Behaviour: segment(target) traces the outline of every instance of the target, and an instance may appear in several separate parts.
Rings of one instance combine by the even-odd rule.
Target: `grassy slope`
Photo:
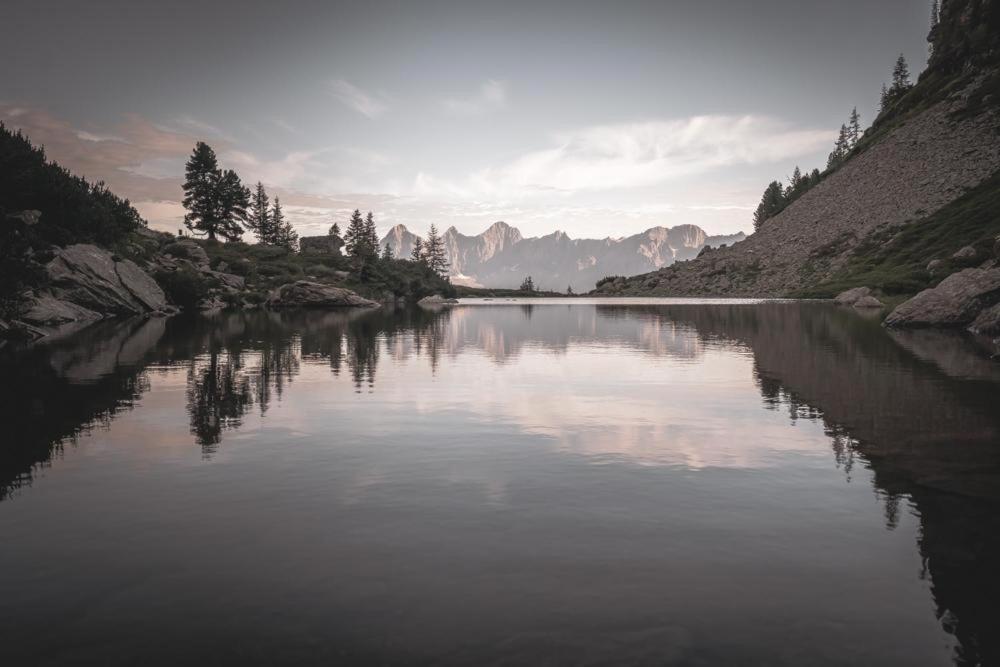
[[[949,259],[959,249],[970,244],[980,250],[980,259],[991,254],[995,238],[1000,232],[1000,171],[934,214],[900,228],[888,229],[873,235],[860,246],[842,270],[831,280],[792,294],[799,297],[828,298],[850,287],[869,286],[887,295],[909,295],[934,285],[951,272],[965,267]],[[926,264],[933,259],[942,259],[946,264],[934,278],[926,270]]]

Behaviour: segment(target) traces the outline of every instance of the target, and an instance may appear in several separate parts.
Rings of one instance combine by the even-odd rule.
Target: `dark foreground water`
[[[574,303],[479,303],[442,311],[251,313],[107,324],[0,361],[0,663],[6,665],[355,664],[1000,665],[1000,369],[969,339],[932,333],[889,334],[874,320],[825,304]]]

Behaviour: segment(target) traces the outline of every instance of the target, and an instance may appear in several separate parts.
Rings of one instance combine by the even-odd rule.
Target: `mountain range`
[[[447,255],[452,282],[463,285],[502,288],[517,288],[529,274],[538,289],[564,291],[568,285],[575,291],[590,291],[600,278],[611,275],[631,276],[668,266],[678,261],[695,258],[705,246],[730,245],[746,238],[742,232],[725,236],[709,236],[696,225],[681,225],[670,228],[655,227],[629,237],[597,239],[573,239],[560,230],[541,237],[524,238],[519,230],[503,222],[496,222],[480,234],[472,236],[462,234],[452,226],[442,235]],[[381,239],[381,246],[388,244],[393,256],[408,258],[418,237],[403,225],[396,225]]]

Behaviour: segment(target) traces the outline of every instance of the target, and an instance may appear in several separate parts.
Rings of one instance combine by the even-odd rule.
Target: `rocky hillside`
[[[681,225],[671,228],[655,227],[635,235],[614,239],[573,239],[560,230],[542,237],[524,238],[518,230],[503,222],[497,222],[480,234],[473,236],[463,235],[452,226],[443,235],[453,282],[464,285],[497,288],[516,288],[528,274],[539,288],[562,291],[569,285],[576,291],[587,291],[598,280],[609,275],[629,276],[696,257],[703,248],[736,243],[746,237],[741,233],[727,236],[707,236],[702,228],[692,225]],[[396,257],[408,257],[417,236],[401,225],[395,225],[381,241],[383,246],[388,243]]]
[[[822,180],[740,244],[646,274],[602,284],[599,294],[685,296],[832,296],[845,287],[868,285],[885,294],[912,294],[945,278],[952,255],[967,246],[984,248],[1000,230],[1000,215],[974,227],[963,223],[969,210],[996,205],[996,176],[1000,170],[1000,53],[997,46],[998,12],[996,0],[952,0],[943,4],[941,23],[930,35],[936,54],[914,88],[878,118],[853,153],[840,166],[823,174]],[[887,250],[904,241],[909,244],[905,257],[890,257]],[[926,267],[933,260],[938,260],[938,271]]]

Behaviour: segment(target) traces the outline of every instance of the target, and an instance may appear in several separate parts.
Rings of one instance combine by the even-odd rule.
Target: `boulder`
[[[314,308],[349,307],[376,307],[378,303],[364,298],[347,289],[309,281],[301,280],[293,283],[282,285],[271,292],[266,303],[269,308],[301,307]]]
[[[1000,301],[1000,268],[987,269],[971,268],[953,274],[944,279],[937,287],[925,290],[895,308],[885,320],[886,326],[899,327],[959,327],[971,324],[983,310]]]
[[[943,260],[938,259],[934,259],[927,263],[926,269],[927,273],[933,276],[939,274],[944,268],[944,264]]]
[[[435,306],[450,305],[459,303],[457,299],[444,298],[440,295],[431,295],[423,298],[418,301],[418,305],[425,306]]]
[[[844,305],[853,306],[858,300],[871,295],[872,291],[870,287],[856,287],[842,292],[835,298],[835,302],[840,305]]]
[[[860,298],[853,303],[853,307],[858,309],[881,308],[885,305],[880,300],[873,296],[868,295]]]
[[[79,244],[56,250],[54,258],[45,266],[51,285],[50,293],[54,298],[72,303],[98,313],[127,315],[140,314],[163,309],[167,304],[166,296],[154,280],[134,263],[129,260],[116,261],[110,252],[89,244]]]
[[[968,327],[969,331],[978,334],[993,337],[1000,336],[1000,302],[992,306],[981,311],[974,321]]]
[[[102,319],[102,314],[66,300],[62,300],[46,292],[30,295],[24,304],[24,311],[20,317],[21,321],[32,325],[50,327],[75,322],[92,322]]]
[[[29,209],[31,210],[23,210],[18,212],[7,214],[6,218],[12,221],[19,222],[27,227],[38,223],[42,214],[40,210]]]
[[[209,258],[203,247],[192,239],[180,239],[171,245],[182,247],[177,255],[190,261],[200,269],[209,269]]]
[[[972,246],[964,246],[957,251],[952,255],[952,259],[958,262],[967,264],[972,263],[977,259],[978,253],[976,249]]]
[[[312,254],[341,255],[341,248],[345,242],[337,236],[325,235],[321,236],[312,236],[300,237],[299,242],[300,250],[302,254]]]
[[[241,291],[245,289],[245,278],[241,276],[220,271],[214,271],[208,270],[203,273],[216,279],[222,287],[228,291]]]

